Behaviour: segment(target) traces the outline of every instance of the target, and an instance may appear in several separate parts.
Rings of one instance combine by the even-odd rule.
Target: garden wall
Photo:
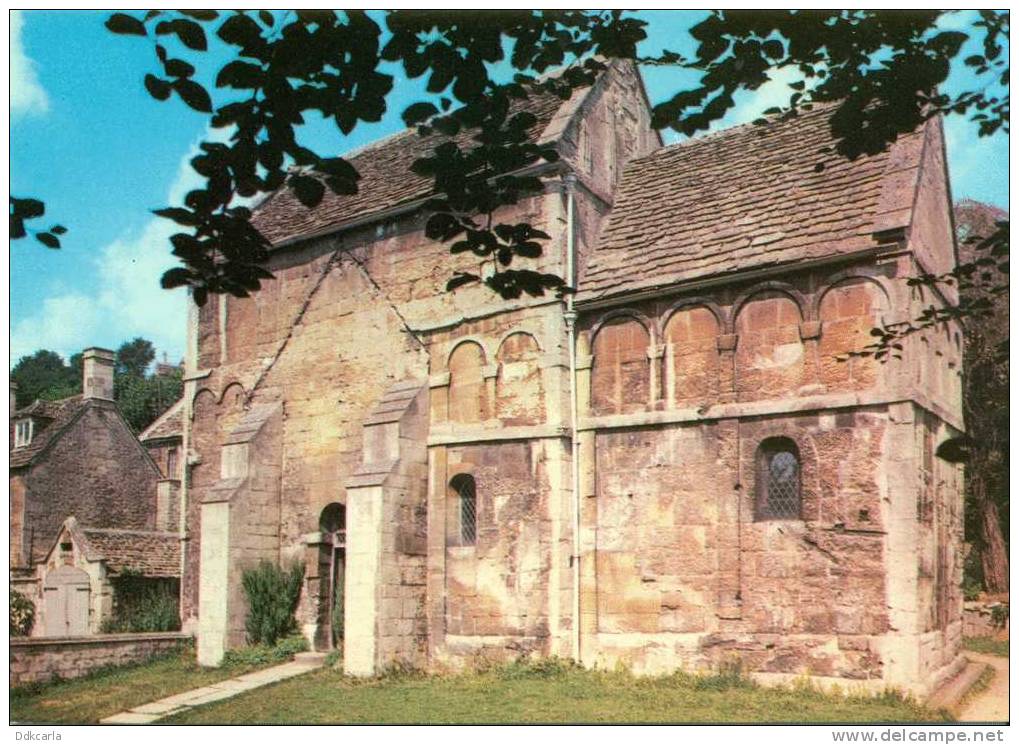
[[[18,638],[10,640],[9,685],[13,687],[36,682],[44,682],[56,677],[67,679],[82,677],[102,667],[130,664],[172,651],[190,643],[191,635],[178,632],[110,634],[84,637]]]

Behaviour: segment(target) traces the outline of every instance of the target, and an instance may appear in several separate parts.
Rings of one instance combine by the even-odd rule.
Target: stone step
[[[988,667],[985,663],[976,661],[968,661],[960,673],[950,679],[928,697],[926,704],[932,709],[952,709],[977,681]]]
[[[314,652],[310,651],[295,654],[293,662],[309,666],[323,666],[328,655],[328,652]]]

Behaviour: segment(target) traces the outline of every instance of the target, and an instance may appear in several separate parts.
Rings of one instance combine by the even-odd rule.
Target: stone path
[[[965,653],[968,658],[990,665],[994,671],[994,676],[987,688],[974,696],[960,709],[958,716],[958,721],[981,722],[1005,722],[1009,720],[1009,658],[970,652]]]
[[[322,653],[303,653],[295,656],[294,661],[222,681],[200,688],[178,694],[130,709],[101,720],[101,724],[147,724],[197,706],[233,697],[243,692],[291,678],[306,673],[323,666],[326,654]]]

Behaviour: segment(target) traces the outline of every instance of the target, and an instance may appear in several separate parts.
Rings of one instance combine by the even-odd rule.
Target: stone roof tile
[[[886,152],[850,161],[836,153],[828,121],[833,109],[829,104],[789,120],[736,127],[662,149],[630,162],[624,171],[607,224],[581,278],[578,301],[590,301],[736,271],[848,253],[878,245],[874,233],[909,226],[925,133],[923,128],[899,138]]]
[[[275,245],[321,234],[351,221],[369,216],[427,196],[432,192],[432,180],[411,172],[411,166],[418,158],[432,153],[435,147],[448,138],[438,133],[420,136],[415,129],[408,129],[369,145],[345,156],[361,176],[356,195],[336,195],[327,189],[325,197],[317,207],[309,209],[303,206],[288,188],[283,188],[273,194],[254,211],[253,224]],[[528,111],[536,116],[536,121],[529,131],[532,140],[538,141],[549,132],[559,133],[557,112],[574,104],[551,94],[535,93],[525,100],[517,101],[510,106],[511,115],[519,111]],[[464,131],[452,139],[462,147],[468,145],[473,133]]]

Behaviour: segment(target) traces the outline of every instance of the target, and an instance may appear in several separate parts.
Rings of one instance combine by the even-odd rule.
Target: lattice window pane
[[[473,494],[461,494],[461,534],[462,542],[466,545],[471,545],[475,543],[476,539],[476,528],[477,524],[476,513],[476,496]]]
[[[474,545],[477,537],[477,520],[476,485],[473,476],[462,474],[457,476],[451,481],[451,485],[458,495],[460,504],[460,545]]]
[[[778,451],[768,455],[767,464],[767,504],[766,509],[769,516],[779,518],[798,518],[800,514],[800,499],[799,466],[798,458],[793,452],[785,451]]]

